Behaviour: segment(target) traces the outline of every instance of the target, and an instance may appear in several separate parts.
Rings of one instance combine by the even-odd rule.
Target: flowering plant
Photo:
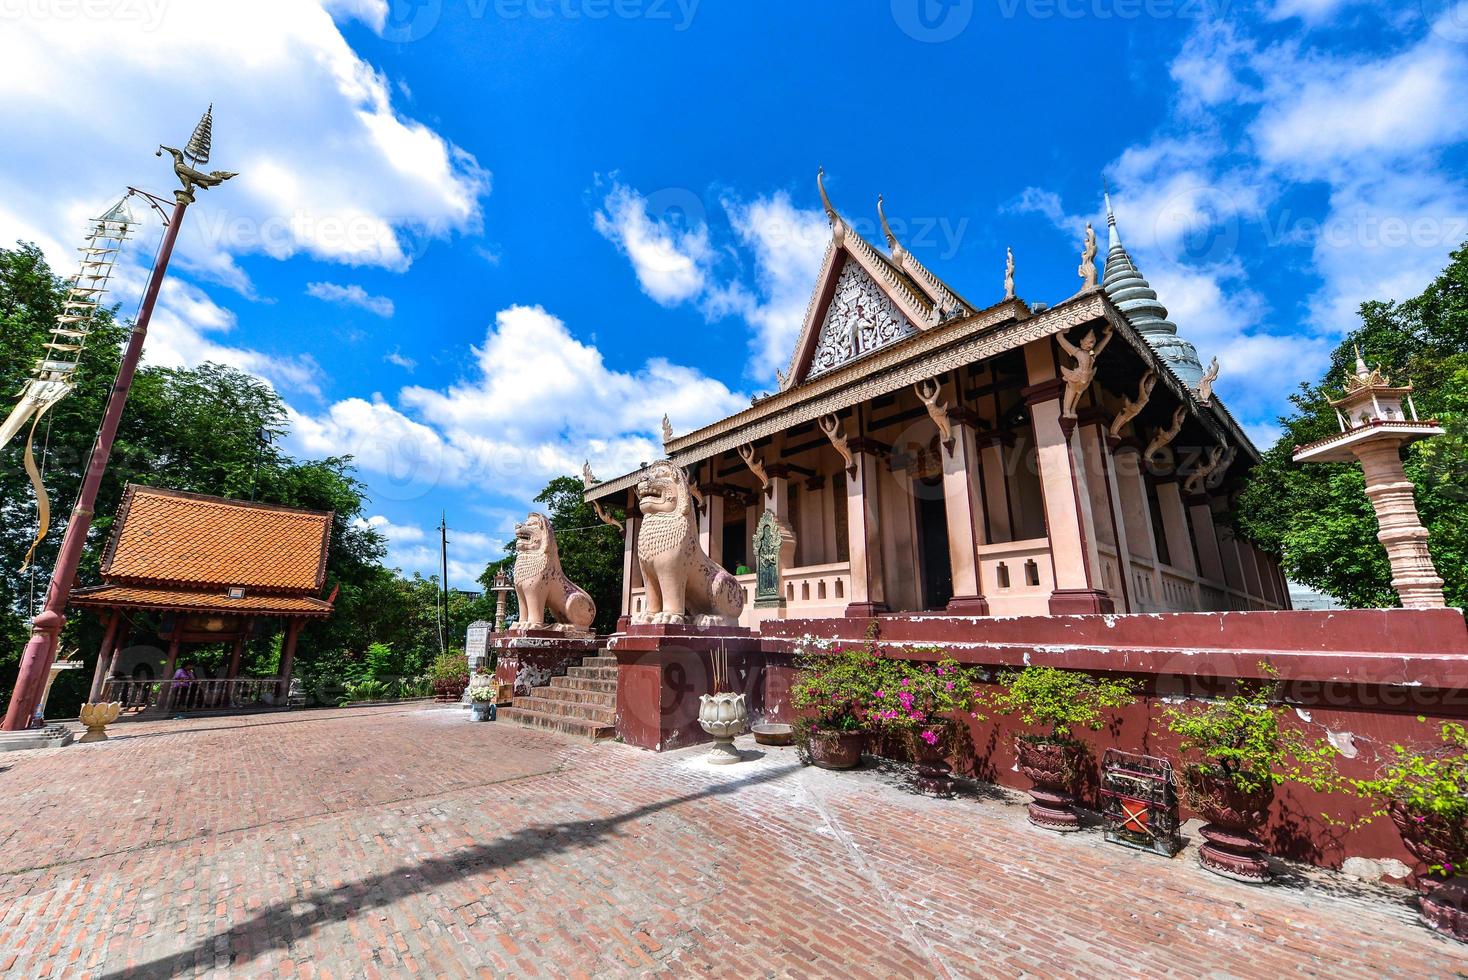
[[[963,666],[951,657],[934,662],[890,660],[867,705],[866,717],[875,725],[919,739],[931,747],[949,738],[954,730],[955,714],[973,711],[977,669]]]
[[[497,701],[497,685],[493,683],[483,685],[471,686],[468,690],[469,697],[472,702],[479,703],[488,703]]]
[[[878,651],[873,630],[869,630],[867,644],[830,649],[828,644],[812,644],[819,652],[813,652],[810,646],[802,646],[797,662],[798,675],[791,689],[792,703],[797,708],[810,713],[812,730],[858,731],[863,727],[863,713],[876,687],[880,685],[889,664]]]

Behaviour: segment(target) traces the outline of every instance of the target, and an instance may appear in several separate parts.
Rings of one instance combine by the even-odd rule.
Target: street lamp
[[[195,128],[183,150],[160,145],[156,155],[169,153],[182,188],[174,191],[175,202],[141,306],[126,347],[106,409],[56,561],[43,610],[32,621],[33,633],[23,653],[20,670],[2,727],[6,731],[21,731],[33,725],[58,646],[60,633],[65,624],[65,612],[93,515],[93,509],[142,351],[146,333],[186,208],[193,203],[195,190],[211,188],[237,175],[227,171],[204,172],[198,169],[208,163],[212,139],[212,104]]]

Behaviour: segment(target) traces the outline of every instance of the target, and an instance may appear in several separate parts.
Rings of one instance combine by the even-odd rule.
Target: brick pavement
[[[469,724],[457,708],[380,708],[120,725],[112,742],[6,756],[0,766],[9,816],[0,821],[0,975],[29,977],[200,974],[322,977],[427,975],[892,977],[1001,975],[1468,976],[1468,952],[1415,926],[1406,894],[1320,872],[1289,871],[1283,884],[1259,890],[1199,870],[1189,852],[1170,862],[1105,844],[1095,832],[1063,836],[1033,830],[1005,793],[937,802],[905,793],[896,770],[831,773],[798,767],[792,749],[770,749],[738,767],[707,768],[698,748],[659,756],[614,743],[587,744],[556,733],[499,724]]]

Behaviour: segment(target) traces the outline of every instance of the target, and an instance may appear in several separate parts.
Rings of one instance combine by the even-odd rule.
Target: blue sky
[[[1413,296],[1468,235],[1464,150],[1468,119],[1468,3],[1441,0],[1385,5],[1349,0],[796,0],[780,5],[687,0],[256,0],[103,0],[86,8],[29,0],[0,9],[0,122],[10,137],[0,163],[0,236],[38,241],[64,270],[83,224],[130,183],[166,192],[172,179],[153,147],[185,140],[205,102],[216,103],[213,166],[242,172],[192,209],[146,356],[157,364],[227,361],[267,378],[292,406],[294,453],[356,455],[396,565],[429,571],[436,563],[432,526],[448,511],[456,584],[468,585],[546,480],[590,460],[603,478],[655,457],[663,412],[680,433],[730,412],[773,385],[804,312],[827,232],[813,178],[824,165],[834,203],[873,241],[878,193],[906,246],[979,306],[1001,298],[1005,246],[1015,248],[1020,296],[1050,303],[1072,295],[1084,222],[1100,220],[1100,176],[1110,178],[1124,241],[1204,360],[1220,357],[1219,392],[1261,442],[1297,382],[1315,375],[1362,299]],[[117,285],[125,310],[134,307],[158,231],[151,226]]]

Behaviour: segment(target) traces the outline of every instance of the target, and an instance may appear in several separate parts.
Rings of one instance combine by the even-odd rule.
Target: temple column
[[[825,562],[827,531],[825,500],[826,478],[817,476],[806,480],[802,487],[799,504],[801,539],[798,543],[797,565],[817,565]]]
[[[951,427],[952,450],[942,450],[943,483],[953,594],[946,607],[948,612],[964,615],[988,615],[989,605],[983,595],[976,544],[983,539],[983,515],[976,485],[978,464],[973,427],[968,422],[955,420]]]
[[[987,533],[983,543],[997,543],[1015,540],[1010,511],[1008,482],[1005,464],[1005,446],[1003,433],[991,433],[983,437],[978,451],[981,463],[983,486],[983,499]]]
[[[287,619],[278,675],[277,698],[284,698],[288,694],[298,636],[303,622],[297,618]]]
[[[849,475],[846,483],[851,591],[850,600],[845,612],[846,616],[869,617],[886,611],[881,538],[879,532],[879,502],[878,490],[880,459],[875,445],[866,440],[852,439],[850,443],[856,466],[855,476]]]
[[[1405,608],[1437,608],[1445,605],[1442,579],[1437,573],[1427,545],[1428,532],[1421,523],[1416,507],[1413,486],[1406,476],[1401,458],[1401,444],[1395,440],[1362,444],[1354,450],[1363,468],[1367,495],[1377,516],[1379,526],[1378,539],[1386,550],[1392,573],[1391,583]]]
[[[1189,497],[1187,502],[1191,519],[1191,527],[1196,545],[1198,559],[1201,566],[1199,570],[1203,579],[1222,585],[1226,582],[1218,538],[1213,518],[1213,511],[1207,494],[1196,494]]]
[[[618,631],[626,631],[633,613],[632,596],[640,570],[636,552],[638,529],[640,525],[640,513],[634,510],[629,510],[625,519],[621,606],[621,613],[617,627]]]
[[[1056,375],[1054,358],[1048,340],[1026,345],[1025,354],[1031,384],[1024,392],[1033,427],[1055,584],[1049,604],[1051,614],[1108,613],[1115,611],[1110,597],[1096,585],[1098,578],[1093,551],[1094,531],[1088,496],[1083,490],[1084,473],[1071,450],[1069,436],[1074,420],[1061,420],[1060,413],[1064,384]]]
[[[714,562],[722,567],[723,528],[725,515],[724,500],[722,494],[711,489],[703,489],[704,505],[700,518],[700,538],[705,552]]]
[[[1191,600],[1187,603],[1185,611],[1197,610],[1200,604],[1196,579],[1198,571],[1189,530],[1186,510],[1183,503],[1180,486],[1176,480],[1158,481],[1156,487],[1160,513],[1171,566],[1191,578]]]
[[[1141,449],[1135,442],[1124,443],[1112,453],[1114,483],[1129,560],[1141,560],[1150,567],[1145,571],[1128,568],[1126,573],[1131,587],[1131,612],[1153,611],[1161,607],[1160,559],[1149,507]]]
[[[1124,519],[1118,505],[1119,495],[1109,433],[1103,419],[1098,416],[1087,420],[1078,433],[1090,497],[1095,537],[1098,544],[1108,545],[1115,551],[1114,582],[1109,582],[1104,572],[1100,578],[1101,587],[1111,593],[1114,602],[1120,602],[1122,612],[1134,611],[1128,575],[1130,568],[1130,552],[1125,533]],[[1104,556],[1097,553],[1098,567],[1104,560]]]
[[[111,665],[122,620],[122,610],[114,610],[108,620],[98,652],[94,675],[88,699],[89,703],[96,703],[101,696]]]

